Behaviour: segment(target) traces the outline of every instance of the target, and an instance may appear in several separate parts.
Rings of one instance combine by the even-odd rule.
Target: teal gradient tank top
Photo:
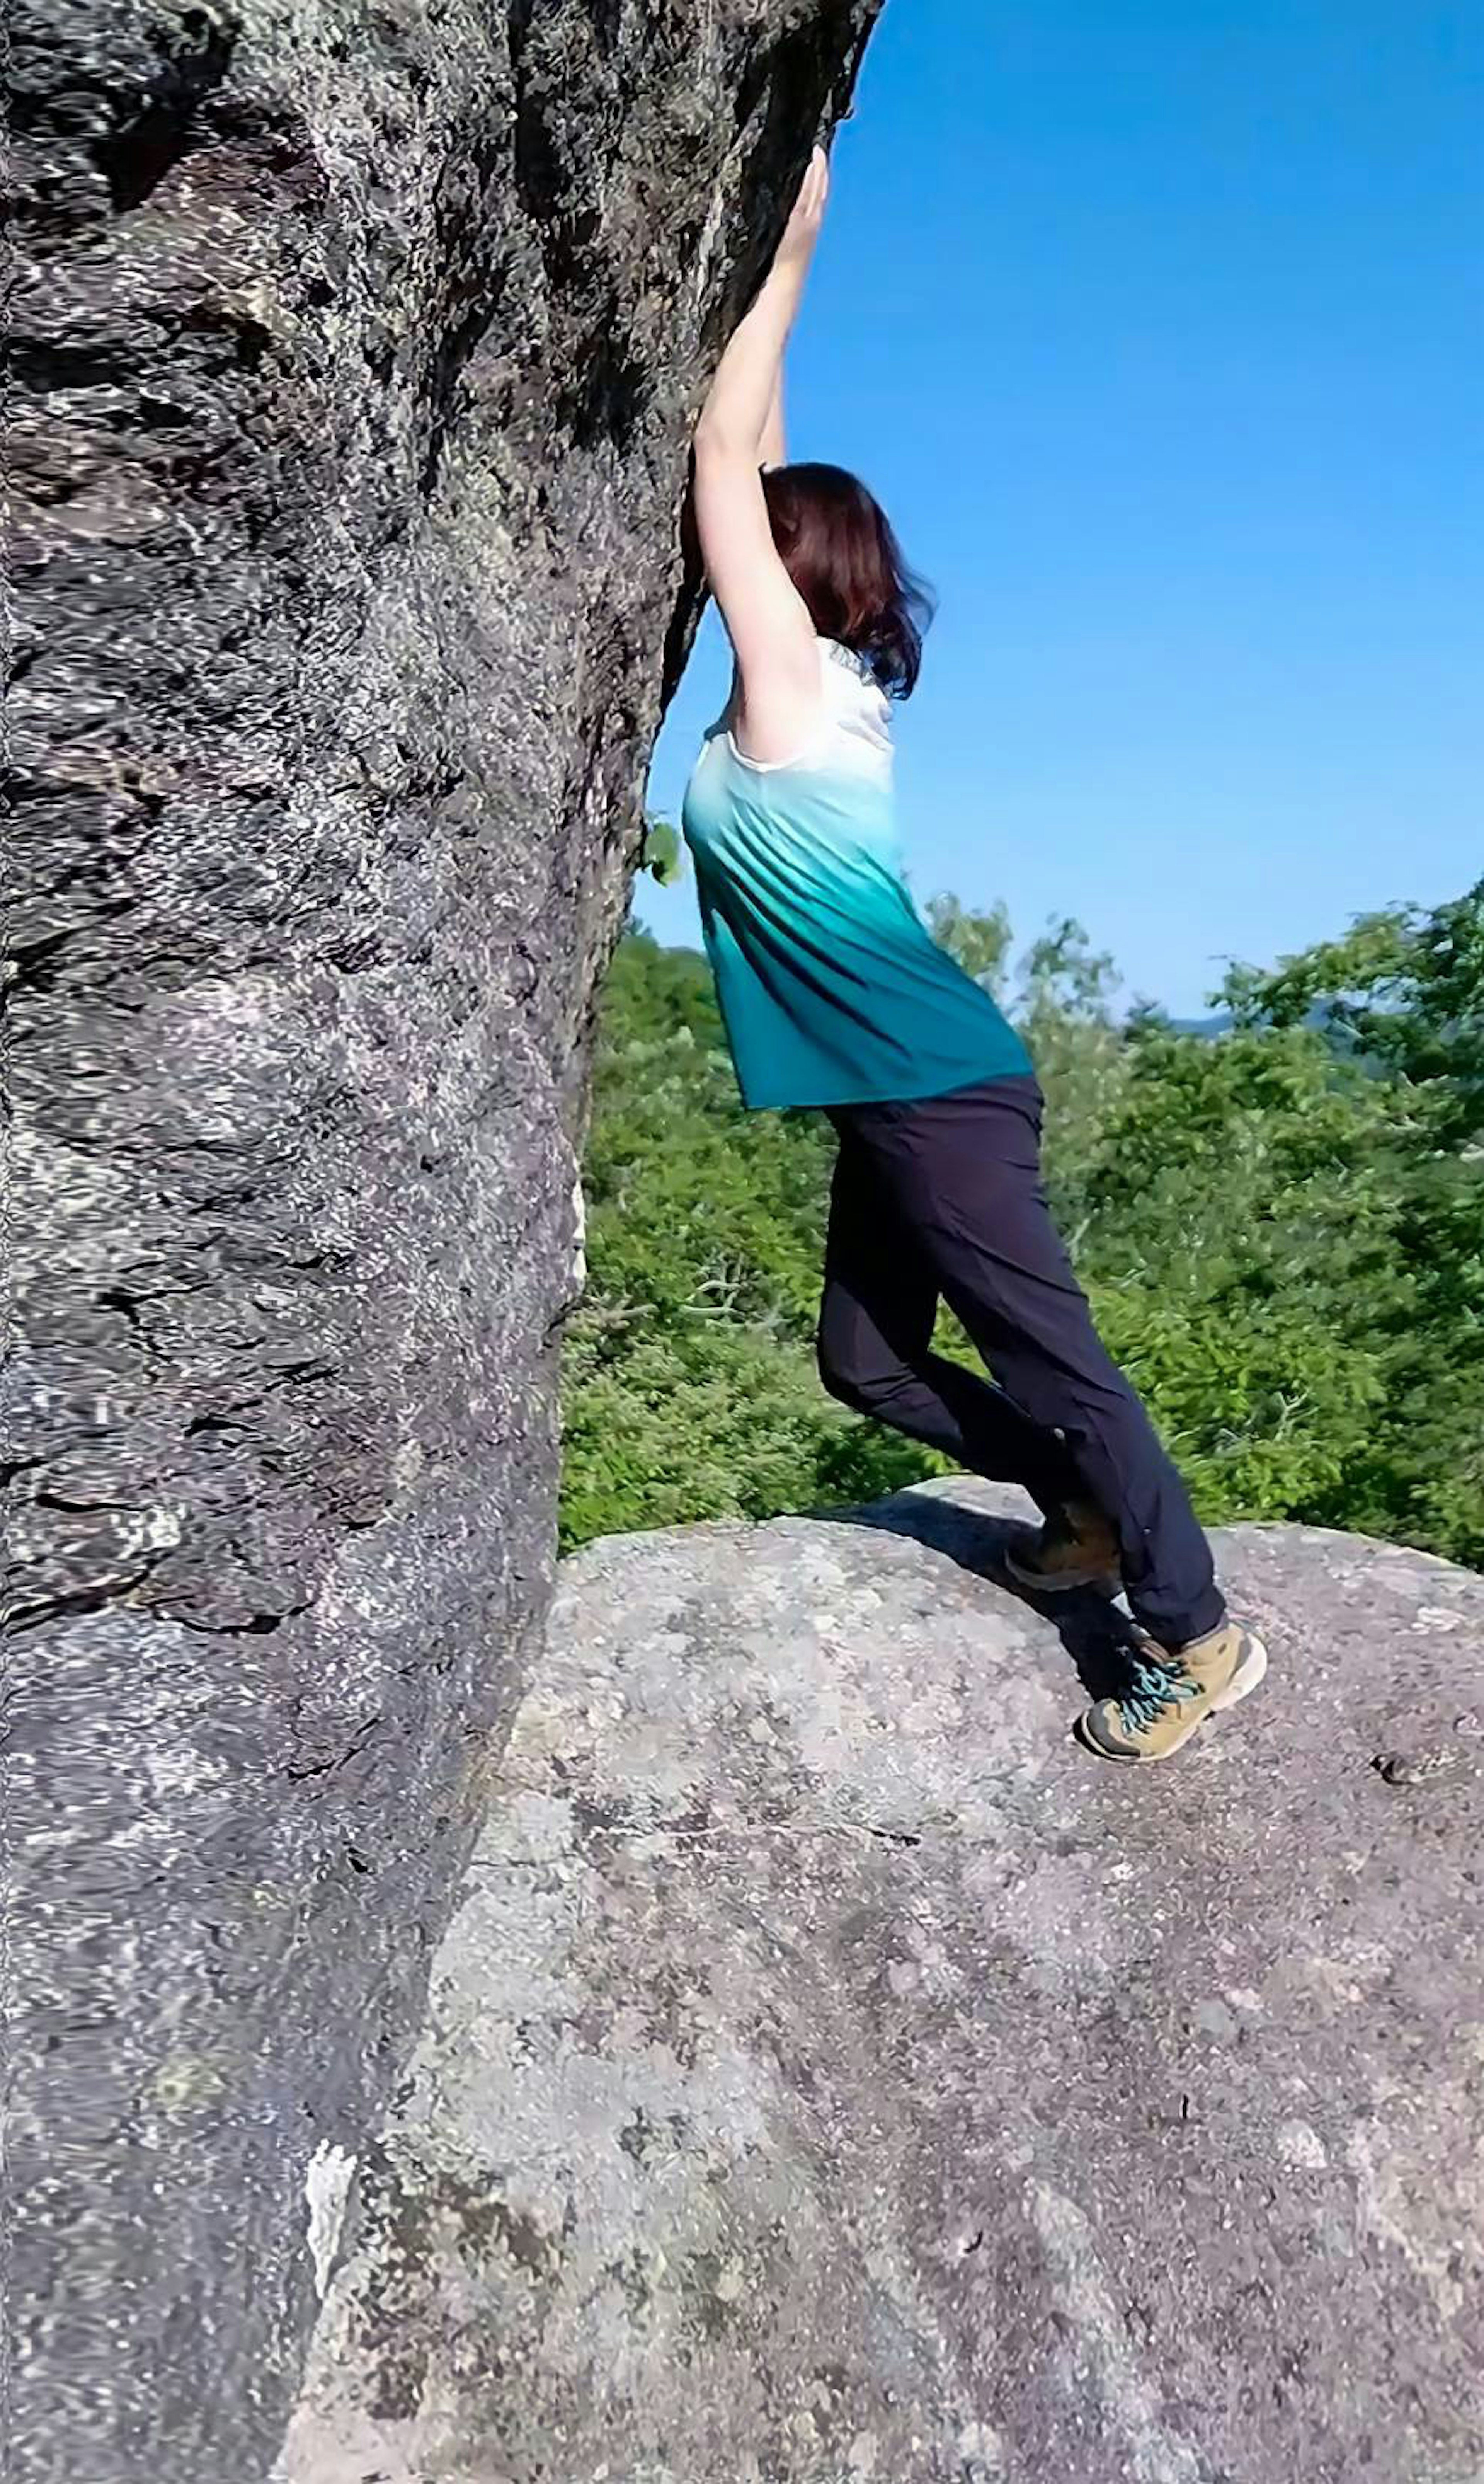
[[[821,639],[823,708],[810,745],[796,759],[776,765],[750,761],[735,745],[729,712],[708,734],[686,794],[681,823],[696,870],[703,932],[743,1102],[753,1109],[913,1100],[1031,1069],[1030,1056],[991,997],[932,939],[909,894],[895,825],[889,702],[859,659],[835,641]]]

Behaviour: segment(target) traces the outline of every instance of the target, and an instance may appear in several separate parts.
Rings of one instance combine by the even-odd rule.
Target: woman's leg
[[[877,1176],[870,1150],[855,1142],[849,1111],[832,1115],[842,1142],[833,1180],[818,1345],[820,1373],[828,1391],[855,1411],[881,1420],[990,1479],[1017,1482],[1048,1512],[1078,1493],[1078,1473],[1060,1444],[1001,1391],[931,1350],[940,1288],[931,1267],[893,1209],[888,1186]]]
[[[858,1108],[853,1134],[870,1161],[872,1182],[911,1235],[916,1252],[1003,1389],[1043,1433],[1060,1432],[1084,1496],[1106,1511],[1118,1533],[1124,1582],[1135,1618],[1162,1647],[1179,1648],[1221,1627],[1225,1612],[1206,1542],[1181,1481],[1137,1395],[1103,1347],[1048,1210],[1039,1172],[1040,1092],[1031,1080],[1012,1078],[911,1105]]]

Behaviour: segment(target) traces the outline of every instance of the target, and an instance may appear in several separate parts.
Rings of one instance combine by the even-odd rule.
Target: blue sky
[[[1484,14],[1471,0],[889,0],[836,156],[831,210],[790,363],[792,453],[851,465],[873,485],[940,601],[922,688],[899,721],[901,815],[915,887],[1007,903],[1022,937],[1068,911],[1116,955],[1131,990],[1195,1012],[1231,955],[1260,962],[1340,930],[1354,912],[1404,897],[1430,904],[1461,890],[1484,865]],[[651,807],[675,815],[697,738],[723,699],[728,662],[712,616],[655,753]],[[697,937],[692,893],[642,884],[638,917],[667,941]]]

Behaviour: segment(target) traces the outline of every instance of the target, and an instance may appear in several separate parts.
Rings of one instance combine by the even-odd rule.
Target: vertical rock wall
[[[815,130],[842,109],[877,0],[25,0],[12,32],[21,257],[10,446],[16,622],[10,1027],[13,1343],[4,1402],[12,1621],[8,1828],[31,2061],[15,2124],[12,2302],[27,2305],[11,2427],[15,2484],[248,2484],[270,2464],[354,2154],[391,2083],[550,1582],[555,1335],[571,1293],[583,1026],[637,841],[642,766],[694,608],[675,546],[688,413],[767,252]]]

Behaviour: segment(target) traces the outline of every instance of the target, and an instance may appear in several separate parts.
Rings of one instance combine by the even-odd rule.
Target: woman
[[[892,819],[890,698],[908,695],[919,674],[923,607],[884,516],[863,484],[832,466],[782,466],[781,362],[820,228],[827,184],[826,159],[816,152],[768,281],[724,354],[694,439],[694,507],[707,572],[736,654],[734,694],[693,771],[683,812],[718,997],[745,1104],[823,1108],[839,1134],[818,1347],[823,1383],[835,1395],[986,1476],[1023,1484],[1045,1515],[1039,1537],[1012,1565],[1023,1583],[1044,1593],[1095,1583],[1125,1587],[1141,1643],[1125,1694],[1094,1704],[1078,1723],[1087,1745],[1111,1760],[1158,1761],[1257,1685],[1267,1664],[1259,1640],[1227,1616],[1203,1535],[1143,1407],[1101,1345],[1046,1206],[1038,1163],[1042,1098],[1024,1047],[992,1000],[931,938],[906,893]],[[931,1350],[939,1298],[951,1305],[999,1385],[993,1388]]]

